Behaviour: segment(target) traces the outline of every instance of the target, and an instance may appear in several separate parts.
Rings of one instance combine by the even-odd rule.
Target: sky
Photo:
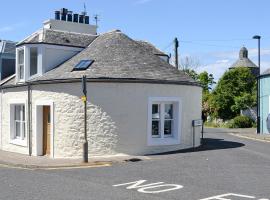
[[[270,14],[269,10],[270,4],[270,0],[9,0],[1,2],[0,23],[0,39],[5,39],[19,41],[23,39],[35,31],[42,27],[42,23],[46,20],[54,17],[54,11],[64,7],[75,12],[79,12],[83,11],[85,2],[87,12],[91,16],[90,22],[94,24],[93,16],[96,14],[100,17],[98,32],[101,33],[116,29],[119,29],[132,38],[149,41],[166,53],[173,53],[173,40],[176,36],[180,42],[179,53],[181,59],[190,56],[199,61],[200,65],[196,70],[199,72],[205,71],[214,74],[215,79],[219,79],[222,75],[238,57],[240,47],[245,46],[249,51],[249,57],[257,65],[257,41],[252,39],[253,34],[262,36],[261,43],[261,72],[270,67],[270,33],[269,24]]]

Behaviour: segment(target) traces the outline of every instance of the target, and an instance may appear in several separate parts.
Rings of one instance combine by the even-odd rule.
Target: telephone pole
[[[178,58],[178,52],[179,42],[177,38],[177,36],[174,40],[175,47],[174,52],[175,50],[175,66],[178,70],[179,69]]]

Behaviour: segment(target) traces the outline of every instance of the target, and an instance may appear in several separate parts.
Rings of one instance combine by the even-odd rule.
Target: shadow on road
[[[187,149],[172,151],[163,153],[153,154],[149,154],[152,155],[165,155],[182,153],[186,153],[203,151],[216,150],[227,149],[238,148],[244,146],[245,146],[245,144],[237,142],[222,140],[224,139],[208,138],[204,138],[204,144],[199,147],[195,148],[191,148]]]

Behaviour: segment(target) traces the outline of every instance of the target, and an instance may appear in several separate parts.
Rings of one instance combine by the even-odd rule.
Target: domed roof
[[[239,52],[239,59],[229,68],[232,69],[230,68],[242,67],[257,68],[258,68],[248,57],[248,52],[247,48],[243,47],[242,47]]]
[[[198,83],[183,72],[172,66],[155,55],[141,44],[119,31],[113,31],[99,35],[91,44],[79,53],[62,64],[39,77],[31,79],[32,82],[39,81],[64,80],[71,79],[80,79],[82,75],[86,75],[88,79],[97,80],[119,80],[161,83],[170,83],[188,85],[199,85]],[[94,60],[93,64],[88,69],[81,71],[74,71],[73,68],[82,60]]]

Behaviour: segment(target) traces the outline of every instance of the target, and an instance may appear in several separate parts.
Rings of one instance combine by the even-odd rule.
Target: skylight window
[[[91,66],[94,61],[95,60],[81,60],[73,69],[73,71],[76,71],[85,70]]]

